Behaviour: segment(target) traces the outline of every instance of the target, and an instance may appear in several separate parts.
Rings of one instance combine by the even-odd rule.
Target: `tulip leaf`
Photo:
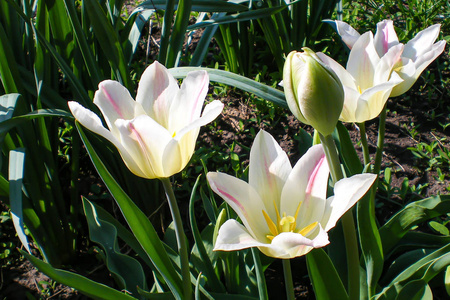
[[[116,299],[118,300],[137,299],[127,294],[116,290],[103,284],[98,283],[85,277],[75,273],[55,268],[49,264],[42,261],[24,251],[20,250],[21,254],[25,256],[35,267],[59,283],[69,286],[94,299]]]
[[[315,294],[317,300],[334,299],[338,299],[343,300],[348,299],[348,295],[336,270],[329,257],[323,249],[319,248],[320,249],[314,249],[306,255],[308,272],[311,279]]]
[[[192,11],[201,12],[231,12],[244,11],[249,10],[247,6],[229,1],[222,1],[200,0],[192,0]],[[146,1],[140,4],[138,7],[153,9],[162,10],[166,8],[166,0],[154,0],[150,1]],[[176,2],[174,9],[179,9]]]
[[[253,93],[258,96],[284,108],[288,108],[285,97],[283,92],[243,76],[235,74],[231,72],[215,69],[210,68],[188,67],[179,67],[177,68],[173,68],[168,70],[170,74],[177,78],[185,78],[189,72],[201,70],[204,70],[208,72],[211,81],[222,83],[231,86],[236,87],[247,92]]]
[[[380,267],[384,261],[382,243],[376,221],[374,202],[374,195],[377,184],[375,183],[366,195],[357,202],[357,223],[361,249],[364,261],[364,265],[366,273],[366,283],[362,283],[367,286],[366,293],[362,290],[360,292],[369,298],[374,294],[377,284],[382,272],[382,268]]]
[[[10,206],[13,223],[17,234],[22,244],[29,253],[31,253],[28,243],[27,237],[24,229],[23,222],[22,197],[22,185],[24,172],[25,156],[25,149],[20,148],[15,150],[10,151],[9,164],[9,183]]]
[[[406,207],[399,211],[384,224],[380,229],[380,234],[383,244],[383,249],[385,254],[389,252],[397,243],[412,227],[425,221],[446,213],[450,210],[450,195],[437,195],[425,199],[416,201],[407,205]]]
[[[338,135],[340,151],[339,152],[343,159],[345,167],[349,168],[349,174],[347,174],[348,177],[355,174],[359,174],[363,172],[363,167],[355,149],[353,143],[350,138],[349,133],[346,127],[340,122],[338,122],[336,127]]]
[[[221,292],[224,292],[225,290],[222,284],[217,277],[211,261],[210,257],[207,252],[201,235],[198,228],[195,216],[194,203],[195,205],[195,196],[200,179],[200,175],[196,181],[192,189],[190,201],[189,206],[189,217],[192,230],[194,238],[195,244],[192,251],[196,248],[198,252],[201,259],[202,264],[204,268],[202,271],[207,278],[210,283],[213,290]],[[209,238],[212,239],[212,234]]]
[[[375,295],[374,299],[378,300],[399,299],[421,299],[419,295],[427,295],[426,286],[430,280],[434,278],[438,274],[446,269],[450,264],[450,244],[441,248],[422,258],[408,267],[391,281],[379,294]]]
[[[169,257],[165,248],[153,226],[147,217],[134,203],[116,182],[103,163],[90,143],[81,126],[77,122],[76,127],[94,165],[97,171],[112,195],[121,209],[122,213],[136,238],[139,242],[149,258],[166,281],[175,297],[179,300],[182,296],[182,284],[180,276],[176,271]]]
[[[212,19],[197,23],[188,27],[188,30],[192,30],[206,27],[216,25],[221,25],[231,23],[240,22],[268,17],[279,12],[287,8],[286,4],[281,6],[258,9],[242,12],[230,15],[223,16],[216,19]]]
[[[89,229],[90,240],[101,245],[106,255],[106,264],[108,269],[114,276],[120,287],[129,291],[137,297],[138,293],[137,286],[146,289],[146,281],[143,269],[140,263],[132,257],[120,253],[117,238],[117,230],[114,225],[100,218],[99,217],[93,204],[83,197],[83,206]]]

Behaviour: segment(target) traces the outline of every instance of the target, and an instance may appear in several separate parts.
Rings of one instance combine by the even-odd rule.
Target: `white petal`
[[[355,113],[356,119],[351,121],[360,123],[376,118],[380,114],[386,103],[394,86],[402,82],[402,79],[394,72],[393,72],[389,81],[375,86],[368,89],[363,92],[358,100],[358,105]]]
[[[390,78],[392,71],[396,64],[401,61],[401,56],[403,52],[404,46],[403,44],[398,44],[398,45],[391,47],[385,55],[381,59],[376,67],[374,76],[374,80],[373,84],[374,86],[388,81]]]
[[[323,215],[325,207],[328,183],[329,169],[323,149],[322,145],[315,145],[306,152],[295,165],[287,180],[282,192],[280,207],[280,214],[286,212],[287,215],[294,216],[301,201],[300,211],[297,217],[297,225],[296,229],[298,230],[315,222],[320,220],[319,217]]]
[[[278,235],[274,238],[269,246],[259,247],[262,252],[269,256],[280,258],[292,258],[304,255],[311,251],[312,249],[316,248],[320,248],[325,246],[329,244],[328,235],[325,230],[324,231],[320,225],[319,227],[320,229],[318,234],[312,239],[302,236],[301,234],[289,232],[285,232]],[[284,251],[280,251],[281,248]]]
[[[267,210],[268,215],[274,220],[276,220],[276,211],[279,207],[281,194],[284,184],[292,169],[288,156],[282,149],[271,135],[264,130],[260,130],[255,139],[251,149],[249,167],[249,184],[258,192],[262,199]]]
[[[115,128],[114,124],[117,119],[131,120],[135,117],[136,105],[134,100],[127,89],[117,81],[105,80],[100,83],[99,87],[94,96],[94,103],[98,106],[102,113],[109,128],[113,134],[117,136],[118,134]]]
[[[209,79],[208,73],[205,71],[193,71],[195,72],[190,72],[184,80],[181,88],[171,103],[170,109],[169,122],[168,126],[171,131],[178,131],[200,117],[203,104],[208,91]]]
[[[376,174],[358,174],[349,178],[345,178],[339,181],[335,184],[334,191],[335,195],[327,200],[327,209],[323,216],[321,223],[324,227],[325,231],[328,231],[335,226],[340,217],[346,212],[359,200],[363,197],[373,184],[376,178]]]
[[[346,69],[352,76],[361,90],[365,90],[373,85],[373,81],[375,69],[380,59],[377,53],[374,45],[372,33],[370,32],[365,32],[357,41],[353,47],[350,53]]]
[[[244,181],[229,175],[223,173],[213,172],[208,172],[207,177],[209,183],[212,190],[228,203],[241,219],[248,231],[258,240],[267,240],[266,235],[271,233],[264,217],[262,211],[266,210],[265,206],[257,192],[249,184]]]
[[[402,61],[403,66],[396,70],[396,71],[404,81],[393,89],[391,93],[392,97],[401,95],[402,94],[409,90],[416,81],[425,68],[432,62],[444,51],[446,43],[445,41],[439,41],[432,46],[429,51],[423,54],[417,58],[415,62],[405,57]]]
[[[157,115],[164,115],[169,111],[170,103],[177,93],[179,89],[177,81],[167,70],[163,65],[156,61],[149,66],[148,66],[142,75],[139,84],[137,92],[136,101],[141,104],[145,111],[153,118],[158,121]],[[158,104],[154,102],[158,100]]]
[[[430,48],[439,35],[440,28],[440,24],[435,24],[421,31],[412,39],[408,42],[405,46],[404,56],[413,60],[414,61],[426,52],[428,52]]]
[[[174,174],[167,175],[164,171],[163,163],[172,163],[176,161],[176,159],[163,162],[164,151],[166,147],[172,139],[168,131],[153,120],[153,119],[146,115],[142,115],[131,121],[126,121],[118,120],[116,124],[121,134],[122,143],[127,150],[136,162],[139,167],[145,175],[146,178],[155,178],[168,177]]]
[[[340,120],[344,122],[356,122],[356,111],[358,106],[358,102],[361,95],[360,92],[354,89],[344,86],[344,94],[345,96],[343,109],[341,113]]]
[[[374,38],[374,42],[378,55],[381,57],[387,53],[390,48],[398,44],[399,44],[398,38],[394,28],[392,20],[383,20],[377,24],[377,30]]]
[[[341,37],[343,42],[347,45],[350,50],[353,46],[357,40],[360,36],[360,34],[352,27],[348,24],[344,22],[336,20],[335,22],[336,26],[337,32]]]
[[[246,228],[235,220],[232,219],[228,220],[220,227],[214,248],[214,251],[232,251],[246,249],[246,248],[262,246],[265,244],[260,242],[253,238]]]

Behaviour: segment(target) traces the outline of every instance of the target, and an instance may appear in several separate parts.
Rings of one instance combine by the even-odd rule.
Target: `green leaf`
[[[69,286],[94,299],[111,299],[124,300],[137,299],[127,294],[116,290],[103,284],[98,283],[80,275],[64,270],[54,268],[50,265],[40,260],[24,251],[20,250],[21,254],[25,256],[36,268],[54,280],[62,284]]]
[[[450,210],[450,195],[439,195],[431,197],[411,203],[398,212],[381,227],[379,231],[383,244],[383,250],[386,255],[397,243],[412,227],[425,221],[446,213]]]
[[[317,248],[319,249],[314,249],[306,255],[307,264],[309,276],[310,276],[315,293],[316,299],[320,300],[337,299],[343,300],[348,299],[348,295],[339,277],[339,276],[330,259],[323,249]]]
[[[114,225],[104,220],[100,219],[93,204],[83,197],[83,206],[89,229],[89,235],[91,240],[101,245],[106,255],[106,264],[109,271],[113,273],[121,289],[125,289],[131,292],[133,295],[138,296],[137,286],[146,289],[146,280],[143,269],[140,263],[132,257],[122,254],[118,246],[117,235],[117,230]]]
[[[340,122],[338,122],[337,127],[336,126],[339,139],[339,144],[340,150],[339,152],[343,159],[344,165],[348,168],[350,172],[347,176],[349,176],[362,173],[363,167],[359,158],[356,151],[352,141],[351,141],[349,133],[346,127]]]
[[[130,77],[130,73],[128,69],[128,59],[125,59],[120,41],[116,32],[107,18],[98,1],[94,0],[86,0],[85,2],[90,21],[96,37],[103,51],[103,53],[107,58],[117,80],[123,84],[129,90],[133,91],[134,89],[133,84]]]
[[[192,6],[191,10],[198,12],[233,12],[249,10],[247,6],[231,2],[232,1],[222,1],[200,0],[192,0]],[[150,9],[164,10],[166,7],[166,0],[153,0],[151,1],[146,1],[137,6]],[[175,3],[174,9],[177,9],[177,3]]]
[[[22,194],[22,185],[24,173],[25,155],[25,149],[21,148],[14,150],[10,151],[9,168],[9,183],[10,192],[9,190],[10,200],[10,208],[14,227],[19,238],[22,244],[29,253],[31,253],[26,235],[23,224]]]
[[[444,235],[446,236],[450,234],[448,228],[444,225],[435,221],[430,221],[429,224],[430,227],[436,232],[442,235]]]
[[[121,209],[122,213],[136,238],[139,242],[144,250],[159,272],[164,278],[176,298],[181,300],[182,290],[182,283],[180,278],[167,254],[167,252],[160,240],[152,224],[146,216],[133,202],[117,183],[108,171],[100,159],[78,123],[75,124],[83,142],[96,169],[103,181]]]
[[[281,6],[268,8],[257,9],[230,15],[223,16],[216,19],[212,19],[208,20],[192,25],[187,28],[188,30],[192,30],[206,27],[216,25],[221,25],[225,24],[245,21],[258,19],[267,17],[277,13],[287,8],[286,4]]]
[[[204,70],[208,72],[211,81],[226,84],[254,94],[262,98],[272,102],[284,108],[288,108],[285,97],[283,92],[243,76],[239,75],[229,72],[210,68],[186,67],[179,67],[175,68],[169,69],[170,74],[177,78],[185,78],[189,72],[200,70]]]
[[[219,292],[224,292],[225,290],[222,284],[217,277],[213,266],[210,257],[207,252],[201,235],[198,228],[195,216],[194,203],[195,205],[195,196],[199,182],[201,176],[199,176],[196,181],[192,189],[190,201],[189,206],[189,217],[193,235],[194,237],[195,245],[193,248],[193,252],[195,246],[200,255],[201,261],[204,268],[202,271],[210,284],[212,289]]]

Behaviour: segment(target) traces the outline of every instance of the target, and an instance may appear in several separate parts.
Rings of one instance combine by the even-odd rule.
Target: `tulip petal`
[[[335,195],[327,199],[327,208],[320,223],[324,226],[325,231],[328,231],[335,226],[340,217],[346,212],[359,200],[363,197],[373,184],[376,178],[376,174],[358,174],[349,178],[345,178],[339,181],[335,184],[334,191]]]
[[[248,231],[258,240],[267,240],[266,234],[271,234],[262,212],[263,210],[267,211],[258,193],[249,184],[242,180],[226,174],[217,172],[208,172],[207,177],[211,189],[230,205],[233,210],[238,214]]]
[[[294,167],[288,178],[281,194],[280,213],[286,213],[293,216],[301,201],[300,211],[297,217],[297,230],[320,220],[325,208],[328,183],[329,169],[323,149],[322,145],[315,145],[308,150],[300,159]]]
[[[139,84],[136,97],[136,102],[140,103],[148,115],[163,125],[167,123],[162,121],[167,119],[168,117],[169,108],[179,89],[177,80],[171,75],[163,65],[156,61],[149,66],[148,66],[142,75]]]
[[[106,122],[108,127],[115,136],[119,135],[114,125],[114,124],[117,119],[132,120],[135,116],[136,106],[134,101],[129,92],[123,85],[116,81],[108,80],[100,82],[99,87],[94,96],[94,102],[100,109]]]
[[[337,33],[341,36],[342,41],[346,44],[349,49],[352,49],[353,46],[356,42],[360,36],[360,34],[352,27],[348,24],[344,22],[336,20],[335,22],[336,26]]]
[[[275,221],[277,216],[276,210],[279,208],[279,201],[284,184],[292,169],[288,156],[282,149],[271,135],[262,129],[257,135],[255,139],[250,153],[249,172],[249,183],[259,194],[263,201],[266,208],[266,213]]]
[[[180,89],[177,95],[172,102],[170,108],[169,129],[177,132],[187,124],[191,123],[200,117],[203,104],[208,91],[209,79],[208,73],[205,71],[193,71],[195,72],[190,72],[184,80]]]
[[[390,95],[393,88],[398,84],[402,82],[402,79],[394,72],[393,72],[389,81],[375,86],[368,89],[363,92],[359,98],[355,114],[356,118],[355,120],[347,120],[347,122],[362,122],[373,119],[379,115],[383,109]]]
[[[328,233],[319,226],[319,233],[312,239],[305,237],[300,234],[291,232],[284,232],[275,237],[270,245],[259,247],[262,252],[269,256],[286,259],[301,256],[306,254],[314,248],[318,248],[323,247],[329,244]]]
[[[373,85],[374,75],[375,70],[376,66],[380,60],[375,48],[373,40],[373,36],[371,32],[366,32],[360,37],[354,45],[348,59],[346,70],[352,75],[360,89],[363,91]]]
[[[168,131],[147,115],[142,115],[130,121],[120,120],[116,121],[116,125],[119,130],[122,144],[134,159],[140,170],[144,173],[146,178],[157,178],[171,176],[164,172],[164,168],[163,163],[173,163],[177,160],[174,157],[174,161],[163,162],[162,158],[167,145],[172,139]],[[132,171],[134,170],[130,167]]]
[[[377,24],[377,29],[376,33],[374,37],[374,43],[379,57],[381,57],[387,53],[390,48],[398,44],[399,44],[398,38],[394,28],[392,20],[383,20]]]
[[[419,57],[423,55],[428,52],[430,48],[438,37],[440,30],[440,24],[435,24],[421,31],[412,39],[405,44],[404,56],[413,60],[414,61]]]
[[[321,228],[319,232],[315,238],[311,240],[297,233],[288,232],[282,233],[275,237],[271,243],[263,243],[253,238],[246,228],[236,221],[234,220],[227,220],[221,227],[214,247],[214,251],[231,251],[240,250],[253,247],[258,247],[265,255],[276,258],[281,258],[285,259],[292,258],[306,254],[314,248],[326,246],[329,242],[327,233]]]
[[[375,70],[373,86],[389,81],[390,77],[391,77],[392,71],[396,64],[401,61],[401,56],[403,52],[404,48],[404,44],[399,44],[390,48],[384,56],[380,60]]]
[[[431,63],[444,51],[446,43],[445,41],[437,41],[429,50],[429,51],[418,57],[416,61],[414,61],[406,57],[402,58],[402,66],[395,70],[400,76],[404,80],[405,81],[395,87],[391,93],[392,97],[398,96],[404,93],[410,89],[424,70]]]

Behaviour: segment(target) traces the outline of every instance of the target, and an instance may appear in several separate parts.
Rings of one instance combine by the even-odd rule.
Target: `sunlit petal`
[[[336,183],[334,189],[335,195],[327,200],[327,208],[320,223],[325,227],[323,228],[327,231],[334,227],[341,216],[346,212],[367,192],[374,182],[377,176],[373,174],[359,174],[348,178],[344,178]]]
[[[276,218],[276,214],[275,207],[279,208],[279,201],[284,184],[292,169],[288,156],[281,148],[271,135],[264,131],[260,131],[256,137],[250,152],[249,175],[249,183],[254,189],[258,191],[262,199],[267,210],[266,211],[272,218]]]
[[[376,33],[374,37],[374,42],[377,52],[380,57],[387,53],[390,48],[398,44],[399,44],[398,38],[394,28],[392,20],[383,20],[377,24],[377,29]]]
[[[353,46],[356,42],[360,35],[355,29],[348,24],[344,22],[336,20],[335,22],[336,26],[337,33],[341,36],[342,41],[347,45],[350,50]]]

